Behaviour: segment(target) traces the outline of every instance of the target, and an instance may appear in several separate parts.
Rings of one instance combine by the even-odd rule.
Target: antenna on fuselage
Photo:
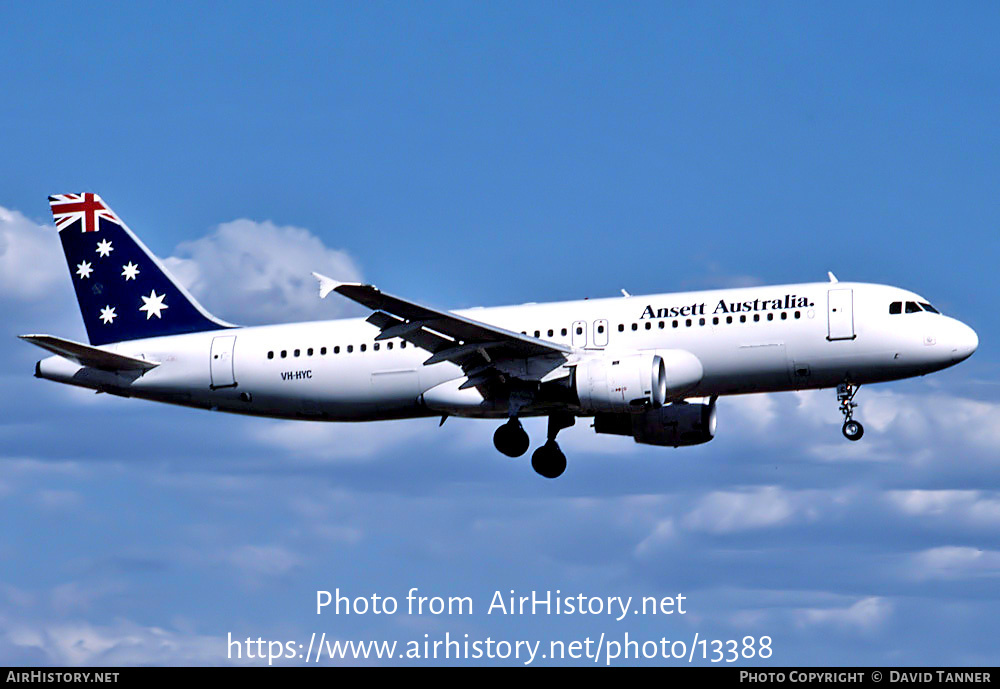
[[[828,271],[828,275],[830,283],[835,283],[839,282],[836,276],[830,271]]]

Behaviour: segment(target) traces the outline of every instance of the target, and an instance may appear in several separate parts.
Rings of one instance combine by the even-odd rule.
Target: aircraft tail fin
[[[168,271],[165,267],[98,195],[90,193],[51,195],[49,201],[74,285],[81,312],[91,345],[100,345],[143,338],[234,327],[207,312]]]

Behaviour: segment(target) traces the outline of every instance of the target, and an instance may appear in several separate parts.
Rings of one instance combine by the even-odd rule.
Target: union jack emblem
[[[98,218],[104,218],[120,224],[121,222],[110,209],[106,206],[98,195],[90,193],[82,194],[69,194],[50,196],[49,201],[57,229],[61,230],[78,220],[84,220],[81,224],[82,233],[98,231]]]

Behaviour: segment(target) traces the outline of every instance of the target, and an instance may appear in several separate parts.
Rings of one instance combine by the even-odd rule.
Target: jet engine
[[[576,368],[575,385],[581,408],[586,412],[625,412],[649,407],[658,408],[666,402],[666,371],[662,357],[653,353],[637,353],[624,355],[613,354],[583,361]]]
[[[700,360],[694,355],[684,350],[658,350],[638,353],[607,353],[603,356],[585,360],[576,366],[574,386],[583,412],[636,412],[645,409],[658,409],[671,399],[680,399],[683,394],[693,389],[702,380],[703,370]]]
[[[633,436],[636,443],[672,447],[696,445],[710,441],[715,435],[717,421],[716,412],[716,401],[714,397],[706,402],[676,402],[657,409],[650,409],[640,413],[596,413],[594,427],[597,433]]]

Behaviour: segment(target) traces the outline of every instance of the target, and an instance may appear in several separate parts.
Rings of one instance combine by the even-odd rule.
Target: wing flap
[[[114,353],[95,347],[72,341],[48,335],[20,335],[19,338],[55,354],[81,365],[108,371],[146,371],[159,366],[159,362],[153,362]]]

